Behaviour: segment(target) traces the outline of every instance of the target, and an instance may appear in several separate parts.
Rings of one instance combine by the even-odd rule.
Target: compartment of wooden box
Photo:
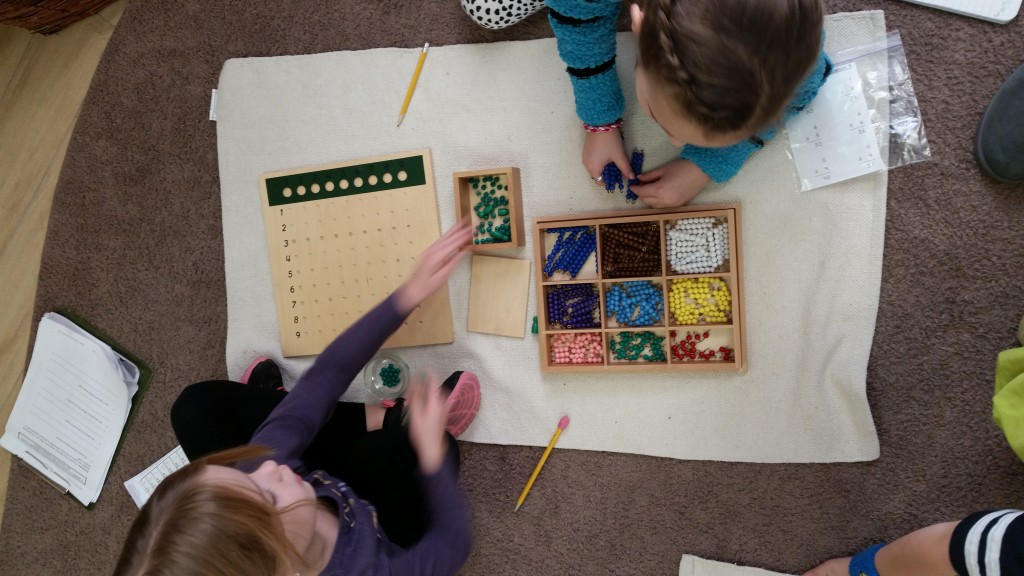
[[[674,365],[684,365],[698,367],[708,371],[735,371],[737,347],[735,337],[735,331],[730,327],[709,327],[673,328],[669,329],[669,337],[666,343],[670,363]]]
[[[649,327],[666,327],[664,278],[659,277],[628,280],[606,280],[601,283],[601,299],[603,314],[603,327],[611,329],[645,329]],[[627,299],[639,297],[637,288],[648,290],[648,285],[652,291],[657,293],[657,301],[655,310],[653,298],[650,303],[637,301],[631,302]],[[617,306],[611,306],[610,295],[618,300]]]
[[[733,303],[735,291],[735,285],[732,274],[701,274],[701,275],[682,277],[668,277],[666,283],[665,301],[669,326],[683,327],[694,326],[731,326],[734,313]],[[674,306],[674,301],[678,297],[680,306]]]
[[[653,328],[651,329],[613,329],[605,332],[606,341],[605,346],[607,352],[609,366],[617,366],[635,367],[642,366],[668,366],[668,342],[667,333],[664,328]]]
[[[735,247],[728,211],[709,211],[693,216],[683,216],[667,219],[662,222],[664,231],[663,244],[664,269],[666,275],[672,276],[719,273],[727,273],[731,271],[731,256]],[[687,245],[687,239],[698,244],[709,236],[709,231],[712,235],[716,232],[724,236],[724,243],[720,245],[720,253],[706,255],[710,258],[703,260],[698,259],[704,251],[693,245]],[[687,235],[685,229],[680,223],[693,222],[697,232]],[[674,265],[673,255],[678,255],[681,261],[690,265],[692,269]],[[681,244],[674,247],[674,230],[682,231]]]
[[[580,283],[561,283],[542,286],[540,293],[543,297],[539,299],[538,306],[544,310],[539,325],[549,332],[564,330],[587,330],[600,329],[602,325],[601,293],[597,284],[592,282],[582,282]],[[562,305],[563,310],[552,310],[553,305]]]
[[[545,265],[550,259],[552,264],[550,268],[546,265],[541,267],[542,276],[541,281],[548,282],[593,281],[598,279],[597,253],[596,246],[596,226],[553,228],[546,229],[545,233],[541,235],[541,252],[544,256]],[[592,237],[594,250],[579,249],[575,254],[565,254],[561,248],[561,242],[579,240],[585,235]],[[556,248],[560,248],[556,254]]]
[[[520,173],[517,167],[503,167],[453,173],[454,185],[456,216],[459,221],[468,215],[474,228],[474,244],[470,250],[480,251],[523,246],[525,242],[522,208]],[[504,196],[504,201],[491,203],[491,199],[499,199]],[[507,230],[500,228],[507,224]]]
[[[740,209],[737,204],[686,207],[669,210],[647,210],[536,218],[533,229],[538,302],[538,333],[541,350],[541,369],[546,372],[633,372],[656,371],[744,373],[747,369],[743,299]],[[608,316],[608,293],[617,285],[632,281],[645,282],[661,292],[662,312],[649,326],[624,325],[622,319]],[[704,251],[722,258],[704,258],[709,262],[697,271],[673,269],[671,253],[674,249],[668,229],[681,219],[702,218],[701,223],[720,228],[724,238],[713,240],[687,239],[698,245],[702,242],[715,244]],[[597,250],[590,256],[584,271],[575,278],[563,273],[545,274],[546,260],[554,254],[555,231],[581,226],[594,232]],[[550,315],[548,294],[582,285],[598,288],[600,296],[598,310],[600,317],[599,328],[566,327]],[[582,333],[600,334],[605,356],[603,364],[556,362],[552,339],[555,334]],[[618,357],[619,344],[611,346],[624,333],[630,335],[647,332],[657,337],[658,354],[646,343],[642,352],[636,358]],[[692,312],[681,318],[672,310],[672,286],[688,287],[682,301]],[[688,334],[701,340],[695,347],[682,343]],[[638,267],[630,265],[629,258],[648,261],[650,265]],[[693,349],[697,358],[689,358]],[[679,353],[674,355],[673,344]]]
[[[592,331],[580,330],[549,333],[545,336],[546,355],[547,361],[550,365],[570,370],[574,368],[585,367],[590,368],[603,366],[606,362],[606,351],[603,333],[599,331]]]

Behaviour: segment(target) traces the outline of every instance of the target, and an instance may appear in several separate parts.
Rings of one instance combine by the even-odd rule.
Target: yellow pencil
[[[404,101],[396,127],[400,126],[405,116],[414,91],[428,51],[429,43],[425,43],[420,55],[412,78]]]
[[[569,424],[569,416],[563,416],[560,420],[557,428],[553,436],[525,487],[518,499],[515,510],[516,512],[521,507],[527,496],[534,482],[539,474],[561,433]]]

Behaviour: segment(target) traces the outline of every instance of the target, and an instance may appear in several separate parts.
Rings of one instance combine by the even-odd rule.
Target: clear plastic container
[[[365,385],[372,398],[379,401],[388,400],[393,400],[404,394],[408,386],[411,375],[408,365],[399,357],[391,353],[379,353],[368,362],[363,371]]]

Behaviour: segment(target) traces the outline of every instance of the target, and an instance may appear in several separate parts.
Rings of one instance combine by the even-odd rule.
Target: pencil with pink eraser
[[[569,417],[566,415],[561,418],[557,428],[547,447],[518,499],[515,510],[516,512],[521,507],[553,448],[561,433],[569,425]]]

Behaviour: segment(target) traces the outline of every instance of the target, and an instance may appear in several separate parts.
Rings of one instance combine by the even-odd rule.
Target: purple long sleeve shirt
[[[287,464],[313,486],[318,498],[327,498],[336,503],[339,517],[339,534],[330,560],[322,575],[454,575],[467,559],[471,548],[470,519],[465,497],[458,484],[456,463],[450,450],[440,470],[431,475],[418,474],[427,500],[428,528],[422,539],[407,550],[393,544],[379,527],[374,506],[362,499],[344,482],[322,471],[308,469],[300,457],[333,412],[337,400],[372,356],[406,318],[397,308],[392,295],[366,314],[330,344],[253,435],[251,443],[270,447],[274,452],[271,458],[278,463]]]

